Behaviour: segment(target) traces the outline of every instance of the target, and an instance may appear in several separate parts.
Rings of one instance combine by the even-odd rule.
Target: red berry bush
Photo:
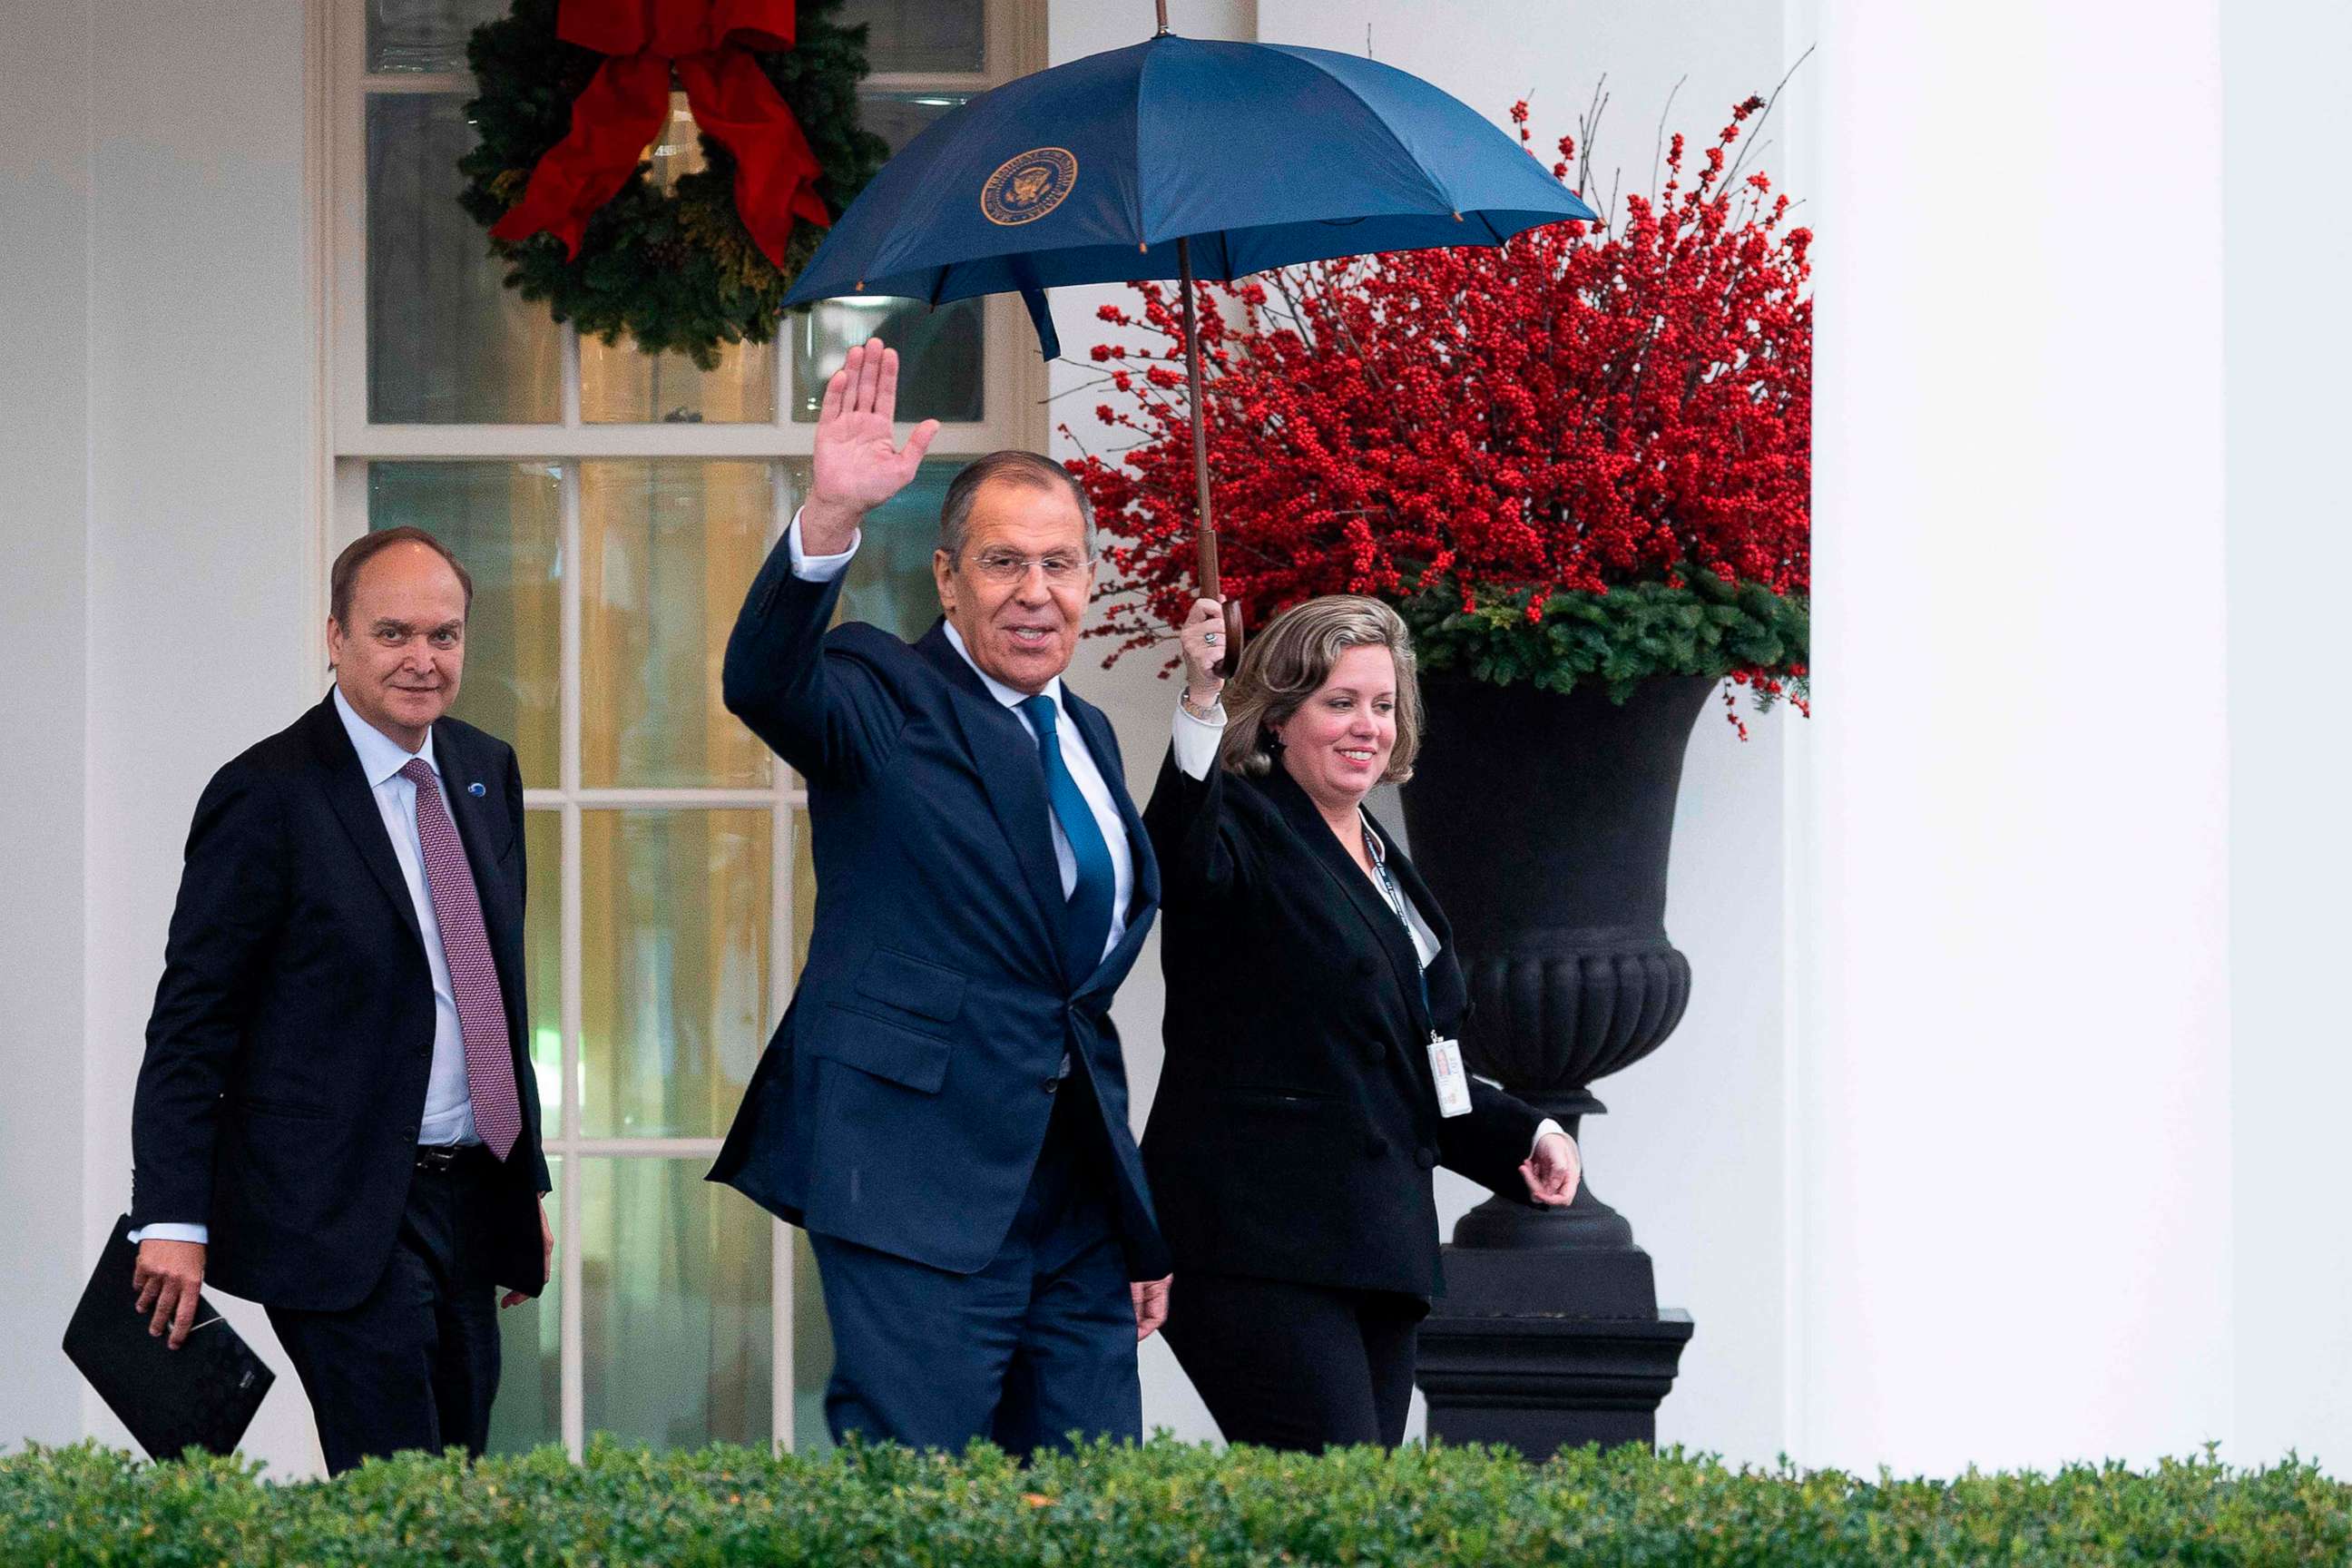
[[[1591,195],[1589,154],[1576,183],[1604,220],[1535,228],[1503,246],[1400,253],[1306,266],[1202,291],[1204,413],[1225,591],[1255,626],[1305,597],[1345,591],[1394,603],[1412,626],[1423,668],[1561,690],[1599,679],[1621,700],[1642,677],[1669,673],[1733,678],[1766,706],[1785,691],[1801,705],[1808,636],[1811,310],[1807,229],[1786,226],[1790,199],[1736,161],[1761,98],[1742,102],[1689,177],[1680,134],[1664,149],[1664,186],[1612,212]],[[1196,521],[1180,307],[1171,289],[1142,283],[1139,312],[1107,305],[1103,321],[1158,336],[1146,349],[1108,342],[1093,350],[1111,395],[1095,412],[1131,444],[1073,462],[1108,536],[1103,633],[1122,639],[1110,657],[1160,642],[1193,599]],[[1569,181],[1578,139],[1562,137],[1554,177]],[[1512,114],[1528,142],[1525,101]]]

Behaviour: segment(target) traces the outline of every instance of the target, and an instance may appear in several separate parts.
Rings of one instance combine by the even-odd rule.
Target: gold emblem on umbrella
[[[985,216],[992,222],[1005,226],[1023,225],[1045,216],[1062,204],[1075,185],[1078,167],[1075,156],[1065,148],[1048,147],[1026,152],[1003,163],[984,183],[980,201]]]

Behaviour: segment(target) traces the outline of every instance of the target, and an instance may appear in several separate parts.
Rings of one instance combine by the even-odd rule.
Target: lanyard
[[[1440,1037],[1435,1028],[1427,985],[1425,965],[1421,963],[1418,947],[1401,889],[1387,869],[1383,851],[1367,822],[1363,826],[1365,847],[1384,897],[1403,930],[1409,950],[1413,953],[1415,978],[1419,984],[1423,1020],[1433,1042]]]

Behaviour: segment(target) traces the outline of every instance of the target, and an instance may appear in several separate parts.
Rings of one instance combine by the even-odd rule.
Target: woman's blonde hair
[[[1269,773],[1279,742],[1272,727],[1285,724],[1329,679],[1342,654],[1356,647],[1381,647],[1389,649],[1396,667],[1396,740],[1381,783],[1402,784],[1410,778],[1422,738],[1423,710],[1410,637],[1399,615],[1386,604],[1362,595],[1328,595],[1307,601],[1280,614],[1245,641],[1238,668],[1223,695],[1228,720],[1217,757],[1221,767],[1253,777]]]

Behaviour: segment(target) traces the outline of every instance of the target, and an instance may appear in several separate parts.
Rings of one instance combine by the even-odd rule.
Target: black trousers
[[[455,1444],[478,1458],[484,1447],[500,1370],[500,1343],[484,1213],[494,1157],[478,1146],[461,1150],[447,1169],[416,1169],[392,1256],[368,1296],[352,1309],[330,1312],[268,1309],[269,1319],[309,1396],[330,1473],[341,1474],[366,1459],[412,1448],[436,1452]]]
[[[1179,1271],[1174,1279],[1164,1335],[1228,1442],[1315,1453],[1328,1446],[1377,1445],[1394,1448],[1402,1440],[1413,1384],[1417,1328],[1430,1303],[1415,1294],[1333,1288],[1232,1275]]]
[[[986,1437],[1017,1458],[1066,1446],[1067,1433],[1139,1439],[1141,1418],[1135,1321],[1099,1112],[1081,1074],[1064,1080],[1021,1208],[994,1258],[972,1275],[956,1274],[812,1232],[836,1357],[824,1400],[828,1425],[837,1441],[853,1431],[916,1447],[960,1451],[974,1437]]]

